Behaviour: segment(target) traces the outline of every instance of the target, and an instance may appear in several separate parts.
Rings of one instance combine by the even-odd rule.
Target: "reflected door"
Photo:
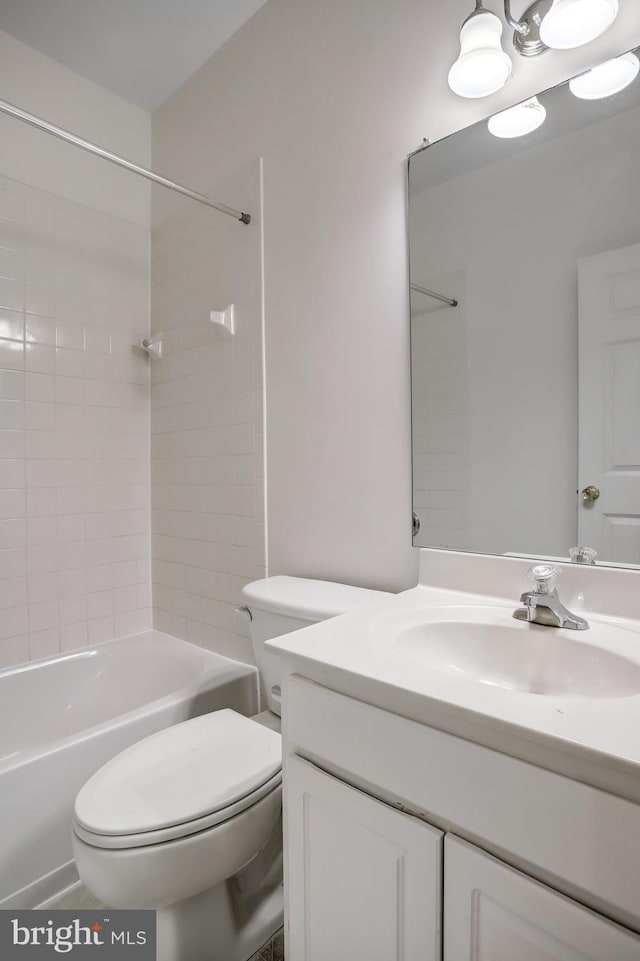
[[[578,526],[579,544],[597,549],[600,560],[640,565],[640,243],[583,259],[578,262],[579,295],[579,455]]]

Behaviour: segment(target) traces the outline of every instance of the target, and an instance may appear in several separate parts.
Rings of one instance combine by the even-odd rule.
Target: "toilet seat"
[[[78,821],[74,819],[74,831],[77,836],[91,846],[106,849],[125,849],[143,847],[186,837],[216,826],[242,813],[273,791],[281,788],[282,776],[281,770],[268,782],[255,792],[233,805],[195,820],[159,830],[155,830],[128,835],[108,835],[92,832],[83,827]]]
[[[111,848],[139,847],[188,836],[210,828],[242,813],[268,794],[281,788],[281,740],[278,734],[231,710],[220,710],[165,729],[133,745],[107,763],[88,780],[77,796],[75,806],[74,830],[78,837],[94,847]]]

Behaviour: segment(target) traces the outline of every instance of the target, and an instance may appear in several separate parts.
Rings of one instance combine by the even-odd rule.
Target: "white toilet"
[[[277,575],[248,585],[243,590],[243,599],[251,618],[251,633],[257,665],[265,688],[269,710],[250,719],[228,709],[197,717],[157,733],[131,746],[98,770],[81,789],[75,801],[73,848],[79,874],[89,890],[109,907],[157,909],[158,961],[247,961],[282,924],[281,772],[279,659],[263,650],[264,641],[382,599],[384,593],[325,582]]]

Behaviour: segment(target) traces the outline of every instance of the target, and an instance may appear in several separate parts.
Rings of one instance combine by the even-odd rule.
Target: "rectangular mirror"
[[[640,565],[640,81],[639,77],[617,95],[589,100],[576,97],[569,82],[538,94],[537,101],[547,113],[542,126],[525,136],[505,139],[492,135],[485,120],[421,150],[409,159],[413,492],[414,546],[565,559],[576,545],[597,551],[597,563]],[[524,117],[543,115],[536,104],[526,103]]]

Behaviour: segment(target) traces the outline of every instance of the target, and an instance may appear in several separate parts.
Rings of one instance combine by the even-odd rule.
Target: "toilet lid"
[[[75,824],[94,835],[123,836],[158,831],[187,823],[234,806],[278,775],[281,767],[281,740],[279,734],[229,709],[225,709],[189,720],[163,730],[131,746],[99,769],[80,790],[75,803]]]

